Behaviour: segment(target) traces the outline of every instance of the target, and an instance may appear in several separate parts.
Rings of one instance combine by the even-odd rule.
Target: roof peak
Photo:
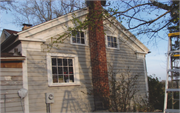
[[[15,34],[19,32],[20,31],[16,31],[8,29],[2,29],[5,30],[10,34],[16,33]]]

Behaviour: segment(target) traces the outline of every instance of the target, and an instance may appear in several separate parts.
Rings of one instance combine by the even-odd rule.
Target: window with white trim
[[[73,58],[56,57],[55,57],[51,57],[52,67],[52,75],[53,83],[63,83],[74,82],[73,66]]]
[[[85,33],[82,31],[72,31],[72,35],[71,42],[73,44],[85,45],[86,43]]]
[[[114,48],[118,48],[118,42],[117,37],[109,36],[107,36],[107,47]]]
[[[72,55],[56,53],[47,53],[47,61],[48,77],[48,82],[49,86],[56,86],[73,85],[80,85],[79,78],[79,72],[78,63],[78,59],[77,55]]]

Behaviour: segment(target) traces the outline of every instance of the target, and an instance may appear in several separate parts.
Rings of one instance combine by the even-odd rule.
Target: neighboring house
[[[10,30],[6,29],[3,29],[0,40],[0,44],[1,43],[6,40],[9,36],[13,34],[17,34],[19,32],[17,31]]]
[[[74,12],[76,15],[76,17],[82,20],[86,17],[88,13],[88,9],[82,9],[57,18],[38,25],[32,27],[28,24],[24,24],[24,30],[19,32],[11,32],[8,37],[1,36],[2,40],[1,47],[1,53],[10,53],[22,60],[22,85],[19,89],[23,87],[28,90],[28,95],[24,98],[23,103],[25,109],[25,113],[34,112],[46,112],[45,93],[54,93],[54,103],[51,104],[51,109],[52,113],[61,112],[77,112],[94,111],[94,100],[92,95],[87,95],[81,92],[81,90],[85,92],[92,88],[92,78],[89,39],[88,34],[88,30],[84,30],[76,35],[66,39],[61,43],[55,43],[52,48],[48,48],[48,44],[51,44],[53,39],[50,37],[57,38],[59,34],[61,34],[68,31],[66,26],[74,26],[71,20]],[[148,48],[143,45],[139,40],[123,27],[120,23],[116,23],[110,27],[108,19],[104,23],[106,47],[106,51],[107,62],[112,65],[116,69],[127,69],[128,66],[132,73],[136,73],[140,75],[138,82],[140,94],[146,95],[148,90],[147,81],[146,61],[145,56],[149,52]],[[6,103],[6,111],[13,112],[22,112],[20,101],[19,102],[15,101],[19,104],[16,105],[12,104],[9,102]],[[13,95],[17,95],[17,89],[14,89],[12,94],[9,89],[13,89],[16,85],[14,83],[13,86],[1,86],[3,92],[7,92],[6,98],[13,99]],[[6,34],[9,30],[3,30],[2,34]],[[12,69],[2,69],[6,67],[2,67],[1,71],[2,70],[8,71]],[[8,76],[8,74],[2,74],[1,77]],[[4,112],[4,108],[1,108],[1,112]],[[4,101],[1,101],[1,104],[4,104]],[[0,58],[3,59],[4,56]]]

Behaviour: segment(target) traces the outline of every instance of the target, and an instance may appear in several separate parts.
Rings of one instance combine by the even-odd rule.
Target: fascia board
[[[85,8],[68,14],[62,16],[49,21],[43,23],[28,29],[20,32],[18,33],[17,33],[19,36],[19,38],[21,41],[21,38],[25,38],[25,37],[21,37],[20,35],[23,35],[23,33],[30,33],[28,34],[30,35],[26,36],[27,37],[34,35],[43,31],[49,29],[58,25],[62,24],[71,20],[74,13],[77,17],[85,16],[84,15],[88,14],[88,10],[89,9]],[[41,27],[41,28],[46,26],[47,25],[49,24],[51,27],[47,26],[46,28],[43,28],[43,30],[39,30],[37,29]],[[32,30],[37,30],[34,32],[32,32]],[[67,18],[66,20],[64,19]]]

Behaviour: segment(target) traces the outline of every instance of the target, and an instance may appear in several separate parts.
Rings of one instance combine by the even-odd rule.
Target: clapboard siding
[[[61,103],[57,104],[56,103],[52,104],[51,105],[52,112],[59,111],[60,113],[63,112],[76,112],[74,111],[79,112],[87,112],[85,111],[90,110],[92,109],[88,107],[92,104],[93,104],[93,100],[92,102],[86,101],[81,100],[81,102],[76,101],[78,100],[71,99],[71,100],[69,99],[67,100],[58,100],[56,101],[61,101]],[[44,107],[45,106],[46,106],[45,102],[44,104],[40,104],[38,103],[30,106],[30,111],[34,111],[35,112],[39,110],[39,109],[44,110],[45,110]],[[59,108],[62,108],[60,111]]]
[[[4,76],[0,77],[0,81],[22,81],[22,76],[12,76],[8,75],[10,76]],[[13,74],[12,73],[12,75],[13,75]],[[2,85],[3,85],[3,84],[2,83]]]
[[[17,94],[17,90],[16,89],[12,90],[10,90],[4,89],[6,90],[1,90],[1,93],[4,94],[4,93],[11,94]]]
[[[19,97],[17,92],[23,87],[22,78],[22,68],[1,68],[1,73],[0,80],[1,80],[0,84],[1,84],[0,90],[1,98],[0,102],[1,106],[1,113],[4,113],[4,110],[6,110],[6,113],[13,112],[15,112],[22,113],[22,109],[23,103],[21,106],[21,99]]]
[[[85,50],[81,51],[74,50],[72,49],[71,51],[71,48],[67,49],[66,47],[65,50],[63,50],[56,48],[58,49],[52,49],[51,51],[52,53],[56,53],[69,54],[75,54],[80,55],[80,54],[85,55],[89,55],[91,54],[86,51]],[[43,50],[45,51],[49,51],[49,49],[45,49],[47,50]]]
[[[53,112],[59,112],[64,109],[62,106],[64,102],[64,99],[69,96],[70,97],[65,100],[70,102],[71,103],[74,101],[76,105],[74,106],[79,107],[79,105],[83,105],[80,107],[86,111],[91,111],[93,108],[93,96],[88,95],[81,92],[82,91],[87,91],[88,89],[92,89],[92,81],[91,70],[90,57],[89,46],[84,46],[72,45],[68,43],[69,44],[58,44],[59,48],[52,48],[50,52],[48,53],[52,53],[73,54],[78,55],[79,67],[79,75],[81,83],[81,85],[75,86],[55,86],[57,87],[48,86],[47,71],[46,56],[46,52],[43,51],[48,51],[47,46],[43,44],[42,47],[42,52],[30,51],[28,51],[27,57],[28,77],[28,88],[30,93],[28,93],[29,97],[29,100],[30,112],[41,112],[46,111],[45,97],[45,93],[49,92],[53,92],[55,97],[55,102],[51,105]],[[74,112],[79,112],[79,110],[75,109]],[[67,106],[69,107],[68,110],[72,106]]]
[[[71,94],[69,95],[65,93],[61,93],[64,95],[53,95],[55,96],[54,100],[55,99],[54,101],[57,103],[59,102],[59,104],[62,103],[62,102],[65,98],[66,100],[69,99],[69,101],[76,100],[76,101],[83,100],[89,101],[87,100],[93,101],[93,97],[81,96],[78,95],[77,97],[75,96],[73,95],[75,94]],[[45,101],[45,94],[43,95],[32,95],[28,97],[33,99],[31,100],[29,101],[32,102],[34,101],[37,102]],[[33,106],[34,106],[34,104],[30,105]],[[37,105],[40,106],[41,106],[41,104]],[[37,100],[32,100],[35,99]]]
[[[141,95],[145,95],[146,93],[146,88],[145,77],[144,73],[145,73],[143,62],[143,60],[141,59],[137,59],[137,56],[134,51],[120,40],[120,49],[106,49],[106,53],[108,65],[110,65],[107,67],[112,67],[107,69],[114,69],[113,70],[115,72],[119,72],[116,74],[117,78],[123,73],[127,73],[128,68],[129,70],[131,75],[139,75],[137,82],[137,88],[138,92],[141,92]]]
[[[36,94],[37,92],[29,92],[30,95],[28,96],[31,98],[36,98],[37,100],[37,97],[41,97],[45,99],[45,95],[46,91],[41,91],[42,93],[38,95]],[[93,95],[87,95],[84,93],[80,93],[79,91],[78,95],[74,93],[73,95],[75,96],[76,95],[78,96],[75,98],[79,98],[86,97],[87,100],[87,98],[92,99]],[[58,91],[51,91],[54,92],[54,96],[57,98],[65,96],[63,95],[65,94],[61,92],[65,92],[69,90],[65,90],[61,91],[57,90]],[[87,91],[84,87],[84,90],[82,87],[82,91],[84,92],[88,92]],[[39,91],[38,91],[39,94],[41,92]]]
[[[17,98],[19,98],[20,99],[17,92],[14,94],[6,94],[6,99]],[[4,97],[5,96],[1,95],[1,99],[4,99]]]
[[[21,105],[21,103],[19,102],[13,102],[6,104],[6,108],[16,107],[20,107]],[[1,104],[1,108],[4,108],[4,104]],[[19,100],[20,102],[20,99]]]
[[[45,112],[46,110],[45,97],[45,93],[49,92],[53,92],[55,97],[55,102],[51,106],[53,112],[80,112],[91,111],[94,106],[93,100],[93,96],[85,94],[80,91],[86,92],[92,90],[92,82],[91,67],[90,50],[89,46],[76,45],[70,44],[69,38],[62,43],[55,43],[53,48],[48,48],[47,44],[52,42],[49,38],[45,43],[41,45],[41,52],[37,51],[28,51],[27,54],[28,80],[29,100],[30,112]],[[57,87],[48,86],[47,69],[47,64],[46,54],[48,53],[74,54],[78,56],[79,74],[81,85],[75,86],[55,86]],[[131,71],[131,74],[139,74],[138,83],[138,88],[139,92],[145,94],[146,89],[145,84],[144,70],[143,59],[137,59],[137,56],[134,50],[132,50],[129,46],[125,44],[120,40],[120,49],[106,49],[106,54],[107,58],[108,66],[112,65],[115,71],[125,72],[128,67]],[[118,72],[117,77],[121,74]],[[62,106],[65,105],[65,107]]]
[[[10,103],[19,103],[20,102],[20,98],[19,97],[17,98],[7,98],[6,101],[6,105]],[[4,95],[1,95],[1,98],[3,99],[1,99],[0,103],[3,104],[4,104],[4,98],[2,98]]]
[[[15,112],[22,113],[22,107],[20,106],[18,107],[8,107],[10,108],[6,109],[6,113],[13,112]],[[2,108],[2,111],[5,109],[3,108]],[[1,113],[5,113],[3,112],[1,112]],[[21,108],[21,111],[18,110],[20,110]]]
[[[10,74],[7,70],[7,72],[1,72],[1,76],[7,76],[5,75],[16,76],[22,76],[22,72],[13,71],[12,70]]]

